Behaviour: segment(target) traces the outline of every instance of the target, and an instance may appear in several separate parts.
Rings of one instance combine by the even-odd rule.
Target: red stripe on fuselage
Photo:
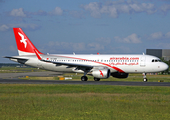
[[[108,67],[112,68],[121,73],[126,73],[124,71],[117,67],[113,66],[110,65],[105,63],[93,61],[91,60],[79,58],[72,57],[64,56],[53,55],[53,56],[62,57],[75,59],[88,61],[100,64],[104,65]]]

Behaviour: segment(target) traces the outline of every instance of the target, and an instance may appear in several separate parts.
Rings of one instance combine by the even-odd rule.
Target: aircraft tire
[[[81,81],[87,81],[88,79],[88,77],[86,76],[82,76],[81,79]]]
[[[147,82],[147,78],[144,78],[143,81],[146,82]]]
[[[95,78],[94,76],[94,81],[100,81],[100,78]]]

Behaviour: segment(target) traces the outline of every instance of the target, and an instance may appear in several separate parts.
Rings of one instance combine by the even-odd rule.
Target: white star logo
[[[18,32],[18,33],[21,37],[22,39],[19,41],[22,43],[24,43],[26,49],[27,44],[26,40],[28,39],[24,39],[24,35],[22,35],[22,34]]]

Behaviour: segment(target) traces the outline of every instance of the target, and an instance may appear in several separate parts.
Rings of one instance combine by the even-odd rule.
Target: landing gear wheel
[[[100,81],[100,78],[95,78],[94,76],[94,81]]]
[[[81,79],[81,81],[87,81],[88,80],[87,76],[82,76]]]
[[[146,73],[143,73],[143,81],[146,82],[147,82]]]
[[[147,82],[147,78],[144,78],[143,81],[146,82]]]

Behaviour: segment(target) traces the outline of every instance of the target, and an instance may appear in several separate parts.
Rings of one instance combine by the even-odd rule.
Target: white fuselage
[[[95,67],[105,67],[109,69],[110,69],[111,73],[115,72],[132,73],[143,73],[158,72],[166,70],[168,67],[168,65],[163,62],[160,61],[160,59],[154,56],[148,55],[102,55],[76,55],[68,54],[70,55],[64,54],[66,55],[54,54],[52,54],[48,55],[41,55],[42,58],[49,61],[57,62],[62,63],[60,64],[55,64],[38,60],[36,56],[37,55],[31,55],[13,56],[16,57],[25,59],[29,59],[23,63],[30,66],[37,67],[43,69],[54,71],[65,72],[84,72],[81,70],[76,69],[76,67],[72,67],[68,65],[60,65],[63,63],[63,64],[66,63],[77,65],[84,65],[93,66],[93,69],[95,69]],[[12,59],[10,60],[16,61],[16,59]]]

